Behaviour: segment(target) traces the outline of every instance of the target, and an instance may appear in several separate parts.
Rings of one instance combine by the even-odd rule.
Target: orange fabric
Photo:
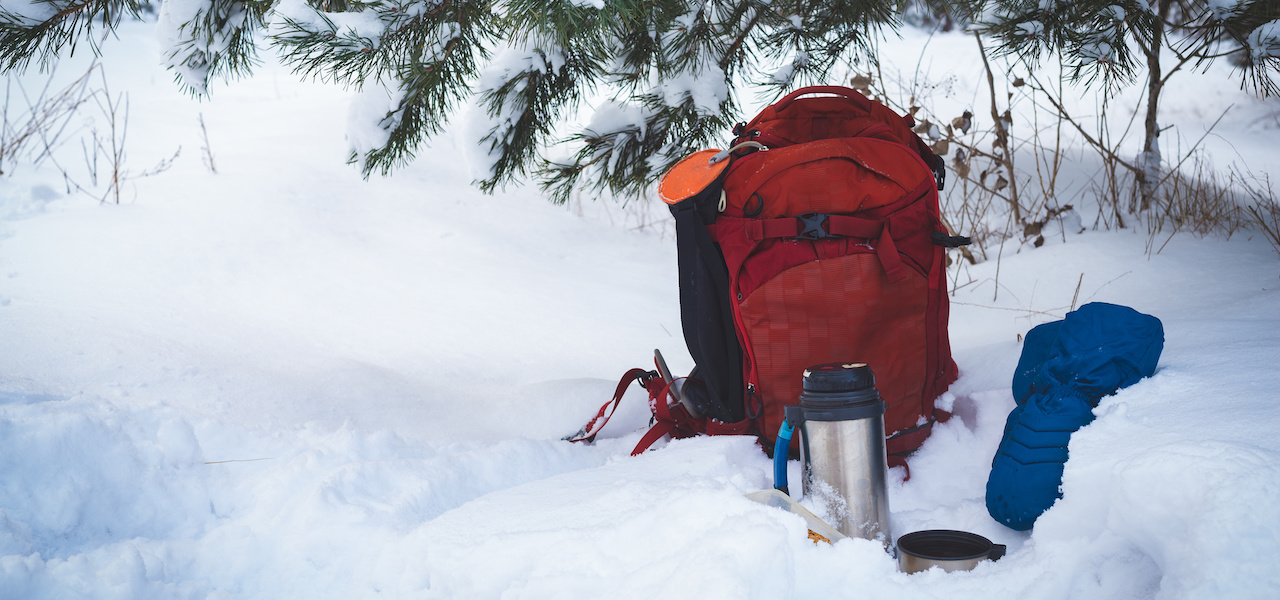
[[[710,159],[721,151],[714,149],[697,152],[686,157],[671,168],[660,180],[658,190],[660,198],[667,204],[675,204],[683,200],[694,196],[705,189],[717,180],[731,162],[726,159],[713,164]]]

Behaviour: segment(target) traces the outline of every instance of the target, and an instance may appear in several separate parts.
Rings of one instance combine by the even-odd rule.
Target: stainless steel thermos
[[[849,536],[878,540],[887,545],[893,542],[889,526],[889,510],[886,486],[887,468],[884,425],[885,404],[875,387],[872,370],[864,363],[834,363],[815,366],[805,370],[799,404],[785,408],[787,422],[800,432],[800,445],[806,495],[815,494],[826,499],[833,515],[837,516],[836,529]]]
[[[824,504],[836,530],[847,536],[876,540],[898,556],[900,571],[912,573],[938,567],[945,571],[968,570],[985,560],[997,560],[1005,554],[1006,547],[973,533],[951,530],[929,530],[913,532],[898,538],[896,548],[890,530],[886,481],[887,469],[884,423],[885,404],[875,387],[874,375],[868,365],[861,363],[832,363],[810,367],[804,371],[802,390],[798,404],[786,407],[774,450],[775,488],[787,495],[787,455],[794,433],[798,431],[805,497],[815,496],[819,504]]]

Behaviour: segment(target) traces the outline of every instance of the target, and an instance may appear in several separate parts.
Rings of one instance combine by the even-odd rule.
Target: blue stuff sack
[[[1018,405],[1009,415],[1002,440],[994,458],[986,492],[986,504],[991,517],[1013,529],[1025,530],[1060,497],[1062,477],[1070,435],[1094,419],[1092,410],[1103,397],[1153,374],[1165,341],[1160,320],[1123,306],[1092,302],[1067,315],[1066,319],[1034,327],[1025,337],[1023,351],[1013,377],[1012,390]]]

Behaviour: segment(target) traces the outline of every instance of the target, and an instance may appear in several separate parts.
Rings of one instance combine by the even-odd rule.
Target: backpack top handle
[[[784,110],[794,101],[803,96],[818,94],[828,94],[843,98],[854,104],[864,111],[871,112],[871,101],[864,95],[856,90],[840,86],[810,86],[798,89],[785,96],[770,107],[775,113]]]

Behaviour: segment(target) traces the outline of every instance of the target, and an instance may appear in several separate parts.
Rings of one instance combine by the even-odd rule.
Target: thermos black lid
[[[805,370],[803,378],[803,390],[807,392],[847,392],[858,391],[874,388],[875,382],[873,373],[866,363],[829,363],[810,367]]]
[[[878,417],[884,414],[886,407],[874,385],[874,375],[866,363],[829,363],[810,367],[804,371],[799,407],[803,412],[803,419],[817,421],[839,421]]]

